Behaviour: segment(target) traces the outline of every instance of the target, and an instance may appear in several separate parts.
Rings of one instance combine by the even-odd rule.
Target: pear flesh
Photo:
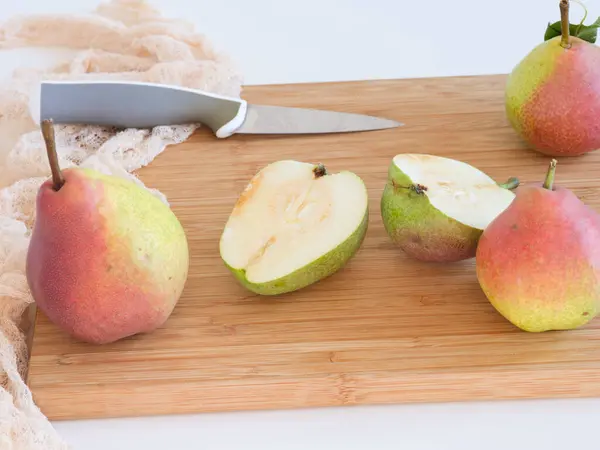
[[[409,256],[422,261],[449,262],[464,260],[475,256],[478,241],[483,231],[494,218],[510,205],[514,198],[514,192],[500,185],[482,171],[464,162],[439,156],[423,154],[400,154],[394,157],[389,169],[388,178],[381,200],[381,213],[385,228],[392,241],[405,251]]]
[[[220,241],[220,253],[224,262],[243,286],[255,293],[265,295],[276,295],[294,291],[312,284],[338,271],[352,258],[363,242],[367,230],[368,218],[368,197],[366,188],[360,177],[348,171],[328,175],[324,166],[290,160],[285,160],[272,163],[260,170],[251,180],[237,201],[223,231]]]

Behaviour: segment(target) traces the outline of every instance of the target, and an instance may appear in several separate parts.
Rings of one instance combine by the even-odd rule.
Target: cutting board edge
[[[173,407],[173,403],[165,402],[165,409],[161,412],[154,412],[148,408],[140,407],[114,414],[97,413],[81,414],[77,415],[46,409],[43,401],[37,403],[43,413],[50,421],[69,421],[103,419],[107,418],[122,419],[140,417],[175,416],[179,415],[224,413],[239,412],[291,412],[295,410],[320,409],[327,409],[343,407],[360,407],[403,406],[425,404],[474,404],[486,402],[506,402],[513,401],[583,399],[600,397],[600,376],[597,390],[588,392],[574,391],[565,392],[564,385],[559,386],[555,390],[547,389],[547,385],[541,382],[540,387],[544,388],[542,394],[532,396],[525,393],[511,395],[507,394],[497,395],[488,394],[480,395],[468,395],[463,391],[457,396],[449,395],[444,397],[436,394],[435,390],[427,391],[427,395],[417,398],[390,397],[384,400],[345,402],[313,402],[301,405],[295,404],[275,406],[271,403],[253,406],[247,405],[243,407],[235,404],[231,407],[224,407],[220,405],[211,408],[183,407]],[[571,378],[571,382],[589,383],[590,379],[582,373],[580,378]],[[515,378],[522,377],[526,371],[515,373]],[[509,376],[506,383],[512,380]]]
[[[311,86],[312,87],[344,86],[376,82],[381,83],[433,81],[453,79],[456,80],[463,80],[487,78],[503,78],[508,77],[511,73],[498,72],[485,74],[437,75],[426,76],[427,75],[398,78],[389,77],[377,78],[351,79],[337,80],[305,81],[297,81],[276,83],[274,82],[270,83],[242,84],[242,98],[244,93],[243,89],[248,88],[282,88],[298,86],[303,87]]]

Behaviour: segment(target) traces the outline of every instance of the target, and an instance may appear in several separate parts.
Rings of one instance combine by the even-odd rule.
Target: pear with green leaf
[[[569,24],[569,0],[560,0],[561,21],[547,26],[545,41],[533,49],[514,69],[508,78],[505,93],[506,114],[511,125],[529,146],[541,153],[554,156],[573,156],[585,154],[600,148],[600,55],[600,48],[595,45],[600,19],[590,25],[584,25],[585,18],[578,24]]]

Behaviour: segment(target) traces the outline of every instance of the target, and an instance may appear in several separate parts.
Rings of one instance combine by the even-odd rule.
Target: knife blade
[[[224,96],[198,90],[169,85],[138,82],[108,81],[42,81],[39,88],[38,97],[34,97],[31,114],[41,120],[52,119],[54,123],[100,125],[124,128],[151,128],[156,126],[200,123],[209,127],[218,138],[226,138],[236,134],[294,134],[339,133],[381,130],[405,125],[390,119],[362,114],[303,108],[250,104],[243,99]]]

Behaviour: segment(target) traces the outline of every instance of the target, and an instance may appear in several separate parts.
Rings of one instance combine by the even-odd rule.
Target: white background
[[[534,46],[541,42],[547,22],[558,20],[558,0],[299,0],[156,0],[152,3],[169,16],[182,16],[197,23],[198,29],[207,35],[218,48],[230,54],[243,72],[246,84],[253,84],[506,73]],[[559,449],[597,446],[594,430],[600,421],[600,399],[576,400],[381,406],[315,410],[233,413],[54,423],[58,430],[77,450],[195,449],[212,450],[362,449],[451,450]],[[92,10],[98,2],[87,0],[0,0],[0,21],[16,13],[49,12],[83,12]],[[0,52],[0,78],[17,65],[24,52]],[[600,0],[588,0],[589,23],[600,14]],[[36,53],[27,52],[31,64],[43,61]],[[580,9],[575,3],[572,7],[574,21],[581,18]]]

